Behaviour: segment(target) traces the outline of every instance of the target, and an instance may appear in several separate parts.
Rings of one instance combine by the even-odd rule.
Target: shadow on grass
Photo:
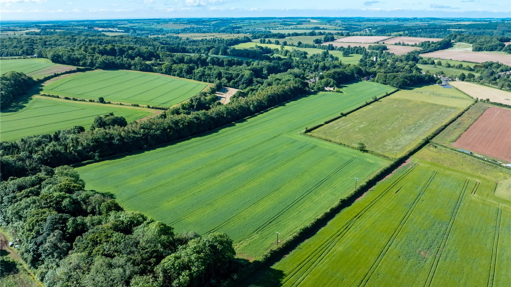
[[[282,286],[282,280],[284,277],[283,271],[271,268],[272,267],[265,267],[267,268],[262,268],[244,280],[240,282],[236,282],[236,286],[251,287],[275,287]]]
[[[39,84],[33,88],[26,94],[16,99],[10,106],[6,107],[1,107],[0,113],[1,112],[6,113],[12,113],[17,112],[25,108],[32,99],[32,96],[39,94],[43,87]]]

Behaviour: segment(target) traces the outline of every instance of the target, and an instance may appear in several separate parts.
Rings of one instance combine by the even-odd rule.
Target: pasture
[[[478,52],[466,51],[444,50],[441,50],[428,53],[420,54],[421,57],[436,58],[448,60],[464,61],[477,63],[481,63],[490,61],[495,62],[499,62],[511,66],[511,55],[509,54],[494,52]]]
[[[319,138],[356,148],[361,142],[369,150],[388,157],[397,158],[403,155],[436,129],[447,122],[473,101],[455,89],[444,89],[438,86],[426,86],[409,90],[402,90],[382,100],[312,131],[308,134]]]
[[[0,60],[0,75],[9,71],[13,71],[22,72],[36,79],[55,74],[76,69],[76,67],[67,65],[55,64],[47,59],[38,58],[34,59],[18,59]]]
[[[511,105],[511,92],[509,92],[489,87],[473,83],[467,82],[457,81],[453,81],[449,84],[466,93],[472,97],[476,99],[481,99],[483,100],[488,99],[492,102],[505,104],[507,105]]]
[[[75,74],[64,77],[46,84],[43,89],[43,93],[61,96],[73,97],[81,99],[89,99],[98,100],[99,97],[103,97],[106,101],[157,106],[164,106],[168,107],[186,100],[195,95],[207,87],[206,83],[151,73],[121,70],[117,71],[112,71],[98,70],[89,72]]]
[[[428,147],[422,151],[409,163],[381,182],[350,207],[342,211],[320,231],[277,263],[260,278],[254,278],[253,286],[452,286],[504,286],[511,281],[511,274],[508,269],[511,262],[511,230],[511,201],[495,196],[493,192],[498,180],[511,179],[511,172],[503,169],[446,149]],[[444,157],[448,158],[450,166],[444,167],[440,163],[444,161]]]
[[[348,57],[344,57],[340,51],[327,51],[332,55],[338,58],[345,64],[358,64],[363,55],[352,54]],[[256,46],[267,47],[273,49],[280,49],[282,45],[270,44],[263,44],[255,42],[249,42],[238,44],[232,47],[238,49],[248,49],[252,48]],[[323,53],[326,50],[315,48],[302,48],[290,46],[284,46],[284,49],[289,50],[295,50],[304,51],[311,55]]]
[[[462,69],[458,69],[453,67],[448,68],[443,66],[431,65],[417,64],[418,67],[422,70],[431,74],[442,75],[444,75],[451,78],[452,79],[457,79],[462,72],[466,75],[469,73],[475,74],[473,75],[478,76],[480,75],[479,73],[467,71]]]
[[[496,107],[489,107],[456,141],[453,146],[486,155],[511,163],[511,109],[500,108]]]
[[[415,50],[419,50],[422,48],[409,46],[395,45],[386,45],[388,49],[387,52],[392,53],[398,55],[403,55]],[[370,43],[372,44],[366,43],[349,43],[339,42],[335,41],[337,42],[326,42],[322,44],[325,45],[332,45],[335,47],[364,47],[368,50],[368,47],[376,44]]]
[[[394,89],[376,83],[363,82],[348,85],[342,93],[321,93],[296,100],[229,127],[168,146],[134,155],[87,165],[77,169],[89,188],[112,193],[120,204],[128,210],[140,211],[155,219],[172,225],[179,232],[193,230],[203,234],[215,231],[226,232],[234,241],[238,255],[249,259],[260,258],[275,246],[275,232],[280,232],[280,240],[285,241],[353,191],[356,184],[354,178],[358,177],[360,184],[371,177],[390,162],[384,159],[299,134],[305,127],[317,124],[331,117],[359,106],[374,96],[379,97]]]
[[[68,101],[50,98],[37,97],[33,97],[24,108],[18,111],[0,113],[0,124],[1,128],[0,141],[13,141],[26,136],[45,134],[52,133],[58,130],[72,128],[75,126],[82,126],[88,129],[93,122],[96,116],[107,114],[111,112],[118,116],[123,116],[129,122],[151,115],[155,111],[140,108],[130,107],[120,107],[111,105],[97,104],[93,103]]]

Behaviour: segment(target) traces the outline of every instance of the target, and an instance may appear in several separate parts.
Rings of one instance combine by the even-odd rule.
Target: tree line
[[[193,233],[176,234],[173,228],[161,222],[155,221],[139,213],[124,211],[110,195],[84,189],[84,183],[71,167],[62,166],[54,169],[45,168],[38,173],[30,176],[2,181],[0,185],[0,224],[8,230],[19,249],[22,258],[45,286],[211,286],[218,282],[228,279],[240,268],[242,262],[236,259],[231,240],[224,234],[214,233],[203,236]]]

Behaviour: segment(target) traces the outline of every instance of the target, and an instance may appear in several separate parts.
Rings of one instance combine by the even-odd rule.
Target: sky
[[[0,0],[0,21],[15,20],[77,20],[84,19],[176,18],[199,17],[307,17],[405,17],[457,17],[480,18],[511,18],[511,0],[415,0],[411,1],[399,0],[364,0],[360,1],[334,0]]]

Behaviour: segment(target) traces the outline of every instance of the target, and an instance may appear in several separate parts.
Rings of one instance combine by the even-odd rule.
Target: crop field
[[[347,43],[376,43],[390,38],[392,37],[386,36],[350,36],[339,39],[338,39],[334,42]]]
[[[327,51],[332,55],[339,58],[344,64],[358,64],[358,63],[362,57],[362,55],[353,54],[348,57],[344,57],[340,51]],[[244,43],[238,44],[232,47],[239,49],[247,49],[252,48],[256,46],[267,47],[273,49],[280,49],[282,45],[270,44],[263,44],[255,42]],[[284,46],[284,49],[289,50],[297,50],[304,51],[311,55],[323,53],[326,50],[315,48],[302,48],[290,46]]]
[[[472,51],[473,49],[472,44],[460,42],[455,42],[453,46],[445,50],[454,51]]]
[[[460,117],[456,121],[452,123],[448,126],[439,134],[432,140],[435,142],[446,146],[450,146],[452,144],[484,113],[489,106],[490,105],[482,102],[479,102],[475,104]]]
[[[312,131],[309,135],[356,148],[360,142],[364,144],[368,150],[393,158],[400,157],[415,146],[420,143],[422,139],[430,134],[436,129],[445,123],[470,104],[472,100],[455,89],[444,89],[438,86],[427,86],[410,90],[402,90],[382,100]]]
[[[431,74],[444,75],[453,79],[456,79],[462,72],[466,75],[469,73],[475,74],[473,75],[478,76],[481,74],[474,72],[470,72],[462,69],[458,69],[453,67],[448,68],[443,66],[430,65],[418,64],[416,65],[422,70]]]
[[[362,183],[387,164],[387,160],[300,134],[306,126],[317,124],[343,111],[349,111],[375,96],[382,96],[393,88],[370,82],[363,82],[349,85],[344,88],[344,93],[321,93],[293,101],[230,127],[166,147],[122,158],[88,165],[77,169],[89,188],[113,193],[120,204],[128,210],[140,211],[155,219],[172,225],[179,232],[194,230],[202,234],[215,231],[226,232],[235,242],[235,247],[239,255],[250,259],[259,258],[276,246],[275,233],[280,232],[280,240],[285,241],[354,190],[356,184],[355,177]]]
[[[494,107],[490,107],[469,127],[467,131],[460,136],[454,144],[455,148],[456,147],[486,155],[511,163],[511,109],[500,108]]]
[[[426,41],[437,42],[443,40],[440,38],[434,38],[414,37],[393,37],[395,38],[388,39],[381,41],[383,44],[394,44],[401,43],[409,45],[419,44]]]
[[[109,71],[100,70],[76,74],[61,78],[44,86],[43,93],[55,95],[80,98],[81,99],[92,99],[96,100],[101,96],[107,101],[158,106],[171,106],[186,100],[195,95],[207,87],[206,83],[151,73],[128,71]]]
[[[511,105],[511,92],[509,92],[489,87],[468,82],[454,81],[449,84],[466,93],[472,97],[476,99],[488,99],[492,102],[500,103],[508,105]]]
[[[315,235],[278,262],[260,278],[255,278],[253,286],[492,286],[506,286],[511,280],[509,269],[511,262],[511,202],[498,196],[493,193],[498,180],[511,179],[510,171],[446,149],[427,147],[408,163],[376,186],[350,207],[344,210]],[[449,166],[441,166],[445,159],[449,159]],[[477,173],[467,173],[468,169]]]
[[[465,61],[477,63],[481,63],[489,61],[498,62],[511,66],[511,55],[502,53],[493,52],[477,52],[465,51],[443,50],[433,52],[420,54],[421,57],[436,58],[450,60]]]
[[[219,33],[182,33],[178,34],[167,34],[170,36],[178,36],[176,37],[191,39],[196,40],[209,39],[218,38],[227,39],[242,38],[246,36],[249,36],[249,34],[239,34]]]
[[[12,141],[27,136],[52,133],[58,130],[71,128],[75,126],[82,126],[88,129],[93,122],[96,116],[107,114],[112,112],[116,115],[125,117],[128,122],[143,118],[151,114],[154,110],[150,110],[132,107],[120,107],[109,105],[68,101],[49,98],[34,97],[26,105],[23,109],[13,112],[0,112],[0,124],[1,128],[0,141]]]
[[[407,46],[395,45],[386,45],[388,49],[387,52],[392,53],[398,55],[403,55],[416,50],[420,50],[420,48],[418,47]],[[339,42],[335,41],[337,42],[327,42],[323,43],[323,45],[327,45],[331,44],[335,47],[349,47],[347,46],[356,47],[364,47],[367,49],[370,45],[374,45],[376,44],[360,43],[343,43]]]
[[[47,59],[14,59],[10,60],[0,60],[0,74],[10,71],[22,72],[36,79],[55,74],[76,69],[76,67],[67,65],[55,64]]]

